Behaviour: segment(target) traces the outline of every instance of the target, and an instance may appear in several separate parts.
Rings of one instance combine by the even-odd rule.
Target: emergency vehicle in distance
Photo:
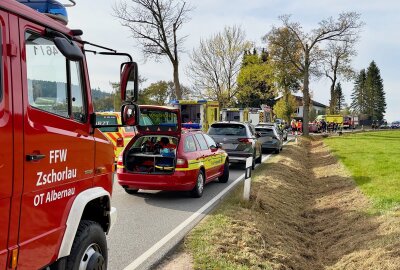
[[[105,234],[109,232],[116,218],[116,211],[111,205],[113,162],[113,146],[98,129],[92,101],[85,57],[83,52],[85,43],[108,51],[96,53],[108,55],[125,55],[81,40],[82,31],[66,28],[67,14],[64,6],[53,0],[1,0],[0,6],[0,178],[0,269],[13,269],[26,270],[47,268],[54,269],[107,269],[107,246]],[[133,103],[137,97],[137,64],[131,61],[121,65],[121,97],[125,102],[121,109],[123,123],[136,124],[138,116],[138,106]]]
[[[229,162],[227,153],[209,136],[200,130],[182,129],[180,110],[175,108],[147,105],[140,105],[140,120],[137,126],[137,133],[120,155],[117,164],[117,172],[118,182],[125,190],[129,194],[137,193],[139,189],[160,190],[170,190],[191,191],[193,197],[201,197],[206,183],[218,179],[219,182],[226,183],[229,177]]]
[[[114,146],[114,150],[115,162],[116,163],[119,155],[124,148],[124,147],[132,138],[135,134],[134,128],[131,126],[122,126],[121,117],[120,112],[96,112],[96,119],[97,125],[101,125],[105,126],[98,129],[112,142]],[[108,125],[121,125],[119,126],[111,127]]]
[[[218,101],[198,100],[174,100],[170,102],[172,106],[181,110],[181,115],[182,127],[184,128],[201,129],[205,132],[207,132],[211,124],[219,120],[220,114],[219,105]]]

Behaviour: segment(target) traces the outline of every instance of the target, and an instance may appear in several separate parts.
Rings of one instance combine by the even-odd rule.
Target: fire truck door
[[[12,115],[12,101],[10,87],[9,59],[6,50],[6,46],[9,42],[8,37],[8,14],[0,10],[0,150],[0,231],[0,269],[6,269],[8,253],[8,243],[9,229],[10,215],[11,199],[13,187],[13,138]]]
[[[58,50],[52,40],[44,36],[45,29],[38,25],[19,19],[20,33],[20,45],[25,55],[21,55],[21,68],[23,92],[24,116],[24,183],[21,210],[20,233],[19,238],[20,248],[18,269],[37,269],[47,264],[57,255],[65,228],[65,222],[74,199],[79,193],[93,186],[94,170],[94,139],[90,132],[88,109],[88,102],[89,98],[86,85],[84,63],[68,61]]]

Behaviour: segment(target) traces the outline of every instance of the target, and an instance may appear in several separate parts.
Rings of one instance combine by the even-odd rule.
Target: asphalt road
[[[208,212],[220,201],[218,200],[205,211],[204,206],[211,201],[216,198],[218,194],[231,184],[245,172],[243,165],[230,165],[230,178],[228,183],[223,183],[213,182],[206,185],[202,198],[192,198],[188,192],[178,192],[150,191],[140,190],[138,194],[134,195],[127,194],[115,181],[112,200],[112,205],[117,208],[118,212],[117,222],[110,233],[107,238],[109,249],[109,262],[108,269],[116,270],[119,269],[149,269],[167,254],[204,216]],[[202,207],[204,211],[195,215]],[[193,218],[189,222],[187,218]],[[263,158],[267,156],[264,153]],[[239,184],[243,184],[242,180]]]

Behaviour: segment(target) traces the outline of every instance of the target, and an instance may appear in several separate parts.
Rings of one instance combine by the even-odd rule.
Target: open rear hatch
[[[179,109],[168,107],[144,105],[146,106],[140,106],[140,121],[137,127],[137,133],[127,146],[124,152],[124,163],[125,167],[128,172],[144,174],[169,174],[175,172],[176,160],[176,153],[181,133],[181,126],[180,113]]]

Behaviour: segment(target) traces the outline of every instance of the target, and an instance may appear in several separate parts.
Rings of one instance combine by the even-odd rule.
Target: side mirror
[[[121,91],[121,99],[122,101],[131,102],[136,102],[138,98],[138,67],[137,63],[133,62],[126,62],[121,65],[121,79],[120,83]]]
[[[216,146],[217,149],[222,149],[222,143],[218,143],[217,141]]]
[[[121,117],[122,125],[133,126],[139,124],[140,110],[138,105],[134,104],[123,104],[121,107]]]

